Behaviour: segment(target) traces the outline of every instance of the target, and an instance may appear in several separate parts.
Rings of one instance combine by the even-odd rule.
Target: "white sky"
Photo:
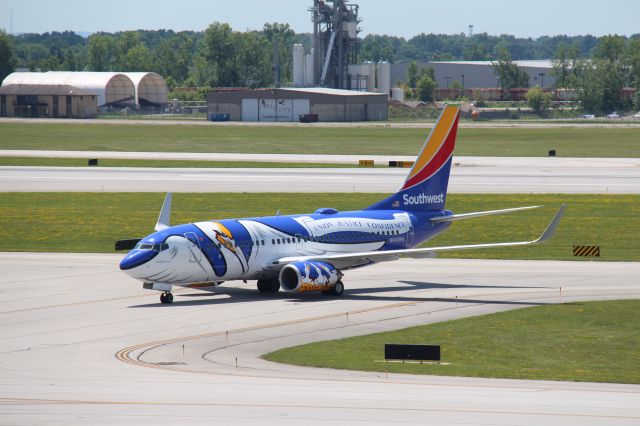
[[[478,0],[437,1],[417,0],[359,0],[362,36],[370,33],[393,35],[409,38],[422,32],[452,34],[467,32],[472,23],[475,33],[487,32],[492,35],[507,34],[522,37],[565,34],[569,35],[590,34],[597,36],[608,34],[629,35],[640,32],[640,0],[618,0],[613,2],[586,0],[577,1],[547,0],[528,1]],[[115,31],[142,29],[204,30],[213,21],[227,22],[236,30],[261,29],[265,22],[289,23],[296,32],[312,32],[309,9],[313,0],[184,0],[180,1],[118,0],[0,0],[0,27],[11,30],[11,11],[13,11],[13,33],[73,30],[77,32]]]

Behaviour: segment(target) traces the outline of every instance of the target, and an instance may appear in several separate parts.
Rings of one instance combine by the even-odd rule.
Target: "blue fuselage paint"
[[[450,215],[450,211],[442,210],[412,212],[399,209],[338,212],[333,209],[319,209],[317,213],[208,221],[174,226],[149,235],[140,241],[139,245],[150,245],[167,244],[167,249],[159,253],[147,250],[134,249],[121,261],[120,268],[126,271],[137,270],[129,274],[141,280],[180,283],[242,279],[256,279],[271,274],[265,270],[272,262],[282,257],[307,256],[320,253],[328,254],[412,248],[442,232],[449,226],[448,222],[432,223],[430,219],[437,216]],[[178,252],[179,246],[190,254],[182,257],[185,264],[178,265]],[[159,271],[147,265],[147,272],[143,272],[145,263],[158,263],[163,269]],[[162,265],[173,263],[172,269]]]

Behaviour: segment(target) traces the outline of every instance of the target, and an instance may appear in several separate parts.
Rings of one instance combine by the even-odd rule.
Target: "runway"
[[[387,193],[397,191],[409,170],[393,168],[311,169],[256,168],[218,169],[178,168],[174,169],[146,168],[0,167],[0,192],[57,191],[92,192],[282,192],[376,192]],[[518,158],[466,157],[454,157],[449,191],[456,193],[551,193],[640,194],[640,159]]]
[[[120,255],[0,253],[0,292],[2,296],[0,338],[0,423],[5,424],[288,424],[351,423],[384,424],[580,424],[638,424],[640,420],[640,386],[630,385],[479,379],[322,370],[271,364],[256,357],[262,353],[299,343],[387,330],[545,303],[640,297],[640,263],[461,260],[443,259],[403,260],[354,271],[345,275],[346,294],[336,301],[312,294],[267,296],[258,294],[252,284],[233,283],[213,295],[189,289],[176,292],[173,306],[160,305],[157,293],[143,290],[141,286],[116,269]]]

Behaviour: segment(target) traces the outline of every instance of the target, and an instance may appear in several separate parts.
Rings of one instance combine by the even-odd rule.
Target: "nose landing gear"
[[[173,297],[172,293],[167,291],[167,292],[162,293],[160,296],[160,300],[162,304],[171,304],[173,301]]]

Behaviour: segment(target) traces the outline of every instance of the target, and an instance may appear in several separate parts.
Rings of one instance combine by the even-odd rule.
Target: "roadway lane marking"
[[[403,302],[380,306],[365,308],[357,310],[317,316],[292,320],[277,322],[222,331],[213,332],[196,335],[163,340],[135,345],[124,348],[117,352],[114,356],[120,361],[131,364],[145,367],[175,370],[164,366],[148,363],[139,360],[140,355],[135,359],[131,358],[131,353],[144,348],[151,349],[155,347],[176,343],[197,340],[204,338],[224,336],[228,334],[236,334],[244,332],[304,323],[326,319],[343,317],[347,315],[354,315],[399,307],[415,305],[419,302],[410,301],[412,302]]]

